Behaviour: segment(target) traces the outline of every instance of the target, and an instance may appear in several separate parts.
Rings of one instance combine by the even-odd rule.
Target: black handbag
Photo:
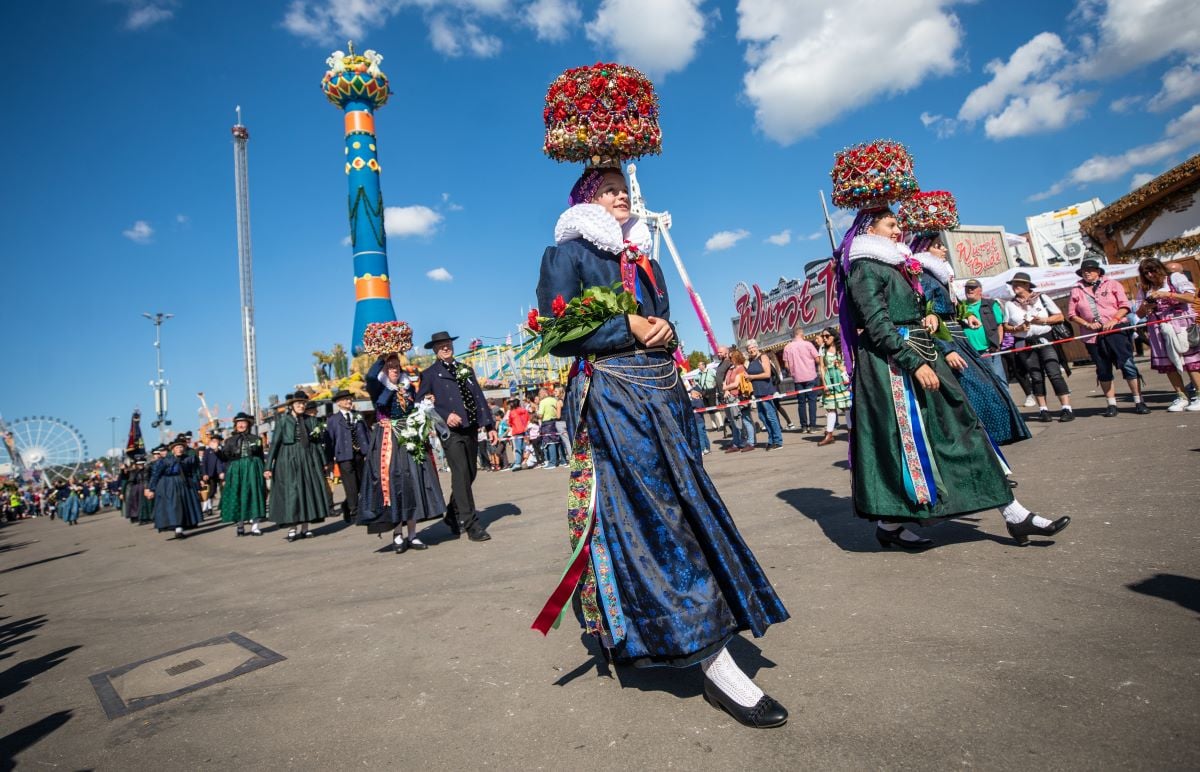
[[[1066,314],[1058,309],[1056,304],[1050,301],[1048,305],[1044,295],[1039,297],[1044,307],[1051,315],[1061,313],[1063,316],[1063,321],[1050,325],[1049,337],[1051,341],[1059,341],[1075,337],[1071,323],[1066,320]]]

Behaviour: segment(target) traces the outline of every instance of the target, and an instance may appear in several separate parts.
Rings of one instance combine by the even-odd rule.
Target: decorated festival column
[[[343,110],[345,115],[346,171],[349,186],[348,209],[351,245],[353,250],[355,295],[356,301],[351,347],[356,355],[362,352],[363,336],[368,324],[395,321],[396,316],[391,297],[384,220],[384,208],[379,178],[381,169],[377,159],[373,112],[386,103],[389,96],[389,81],[379,67],[383,57],[371,49],[357,56],[350,42],[348,55],[336,50],[326,61],[330,68],[322,80],[322,89],[329,101]]]

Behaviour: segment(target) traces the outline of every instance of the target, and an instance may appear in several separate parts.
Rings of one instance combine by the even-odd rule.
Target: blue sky
[[[354,304],[346,219],[341,116],[319,93],[326,57],[348,39],[381,52],[394,95],[376,121],[385,203],[392,208],[389,249],[396,310],[422,340],[435,329],[497,341],[513,330],[533,297],[538,263],[577,170],[542,157],[541,106],[547,84],[563,69],[604,59],[637,65],[652,75],[660,92],[665,154],[639,163],[648,206],[673,213],[672,233],[721,337],[728,337],[736,281],[770,285],[828,252],[817,201],[836,149],[880,136],[898,139],[912,149],[921,185],[955,192],[964,222],[1024,231],[1024,217],[1096,196],[1108,202],[1187,157],[1200,145],[1200,7],[1194,0],[967,3],[942,0],[602,0],[321,0],[238,2],[183,0],[82,0],[68,5],[24,3],[4,10],[4,43],[25,75],[10,81],[8,119],[1,126],[5,378],[0,379],[0,412],[8,421],[26,415],[55,415],[81,428],[94,454],[110,447],[110,416],[116,416],[119,444],[133,407],[152,409],[153,329],[142,311],[175,313],[164,327],[164,352],[175,427],[195,427],[200,390],[227,415],[243,403],[230,126],[238,104],[250,133],[250,184],[262,398],[311,379],[311,351],[349,340]],[[673,268],[666,266],[678,327],[689,349],[705,345]]]

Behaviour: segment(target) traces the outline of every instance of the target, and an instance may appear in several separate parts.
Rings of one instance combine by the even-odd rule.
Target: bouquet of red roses
[[[530,311],[526,327],[531,333],[540,337],[540,345],[534,357],[545,356],[560,343],[578,339],[590,334],[612,317],[638,313],[637,299],[624,289],[620,281],[610,287],[598,286],[585,289],[581,294],[567,303],[560,294],[552,301],[551,316],[542,316],[536,308]]]

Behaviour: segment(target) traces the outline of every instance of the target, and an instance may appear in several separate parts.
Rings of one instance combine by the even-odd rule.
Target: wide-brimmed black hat
[[[1107,272],[1097,259],[1088,258],[1083,260],[1080,265],[1080,268],[1076,270],[1076,274],[1081,277],[1085,270],[1097,270],[1102,277]]]
[[[209,435],[208,440],[210,441],[215,440],[219,441],[223,441],[223,437],[219,434],[214,433]]]
[[[168,446],[164,444],[161,444],[153,448],[151,452],[167,452]]]
[[[188,438],[183,435],[178,435],[167,445],[168,449],[177,445],[182,445],[186,447],[188,444]]]
[[[447,331],[439,331],[434,333],[429,341],[423,346],[427,349],[432,350],[438,343],[457,340],[459,336],[450,336]]]
[[[299,391],[288,395],[286,401],[289,405],[296,402],[309,402],[310,398],[308,394],[303,391]]]
[[[1037,285],[1032,281],[1030,276],[1027,272],[1018,272],[1009,280],[1006,283],[1011,286],[1015,283],[1020,282],[1027,284],[1030,289],[1035,289]]]
[[[348,390],[342,389],[333,394],[331,398],[330,397],[331,402],[335,403],[342,399],[347,398],[353,399],[354,395]]]
[[[233,417],[232,422],[235,424],[240,421],[245,421],[253,425],[255,422],[253,417],[244,412],[239,412]]]

